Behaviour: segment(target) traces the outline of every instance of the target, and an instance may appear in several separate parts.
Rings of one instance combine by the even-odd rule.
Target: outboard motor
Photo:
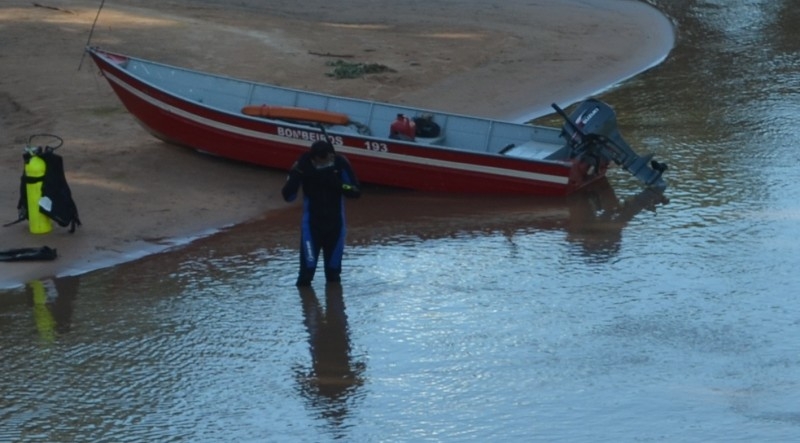
[[[578,106],[569,116],[555,104],[551,105],[565,120],[562,133],[571,149],[571,157],[585,159],[591,164],[596,164],[599,160],[612,161],[621,166],[645,184],[658,189],[665,189],[666,185],[661,176],[667,168],[666,164],[660,163],[652,160],[653,154],[639,156],[624,140],[618,130],[615,112],[610,106],[603,102],[595,99],[587,99]]]

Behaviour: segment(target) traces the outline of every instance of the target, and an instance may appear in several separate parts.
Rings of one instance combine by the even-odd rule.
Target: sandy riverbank
[[[533,3],[511,0],[491,2],[463,1],[439,5],[426,2],[354,1],[348,9],[336,9],[324,0],[270,2],[269,7],[246,1],[222,8],[213,1],[132,0],[121,4],[106,0],[90,44],[171,64],[305,89],[507,119],[524,119],[546,111],[552,101],[567,105],[658,63],[673,45],[670,22],[646,4],[629,0],[545,0]],[[53,262],[0,263],[0,288],[14,287],[36,278],[76,274],[130,260],[254,217],[284,204],[278,196],[284,173],[223,161],[159,142],[143,131],[124,109],[90,60],[81,57],[100,3],[96,1],[46,0],[41,2],[6,0],[0,8],[0,222],[15,220],[23,148],[29,134],[52,133],[62,137],[66,171],[84,225],[73,235],[57,225],[49,235],[30,235],[26,222],[0,229],[0,249],[47,245],[59,249],[59,258]],[[351,61],[385,64],[397,71],[354,80],[337,80],[326,76],[328,58],[319,54],[347,55]]]

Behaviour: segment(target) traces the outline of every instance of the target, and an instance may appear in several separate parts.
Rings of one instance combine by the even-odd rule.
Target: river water
[[[508,198],[472,199],[374,189],[348,209],[350,227],[343,285],[300,291],[294,288],[298,210],[290,207],[168,253],[75,277],[33,282],[25,289],[0,292],[0,441],[214,441],[698,441],[797,441],[800,437],[800,275],[797,271],[800,200],[797,120],[800,113],[800,10],[794,0],[662,0],[653,2],[677,23],[678,44],[663,64],[601,95],[617,109],[622,133],[631,145],[669,164],[666,205],[620,171],[611,172],[607,184],[565,201]]]

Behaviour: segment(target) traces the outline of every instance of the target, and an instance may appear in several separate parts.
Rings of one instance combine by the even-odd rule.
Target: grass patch
[[[384,65],[373,63],[352,63],[338,60],[336,61],[327,62],[326,65],[334,69],[330,72],[326,73],[327,76],[339,79],[350,79],[363,77],[364,75],[388,72],[396,72],[396,71]]]

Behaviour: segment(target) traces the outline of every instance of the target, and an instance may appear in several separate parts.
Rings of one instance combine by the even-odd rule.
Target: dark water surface
[[[601,96],[616,107],[623,135],[634,146],[668,163],[668,204],[660,204],[622,171],[611,173],[607,184],[565,201],[510,198],[474,199],[374,190],[349,207],[350,228],[344,284],[301,292],[294,288],[298,208],[291,207],[169,253],[77,277],[30,283],[26,289],[0,292],[0,441],[215,441],[794,441],[800,439],[800,276],[797,272],[800,200],[798,149],[800,106],[800,10],[795,0],[663,0],[654,2],[677,22],[678,44],[665,63]]]

